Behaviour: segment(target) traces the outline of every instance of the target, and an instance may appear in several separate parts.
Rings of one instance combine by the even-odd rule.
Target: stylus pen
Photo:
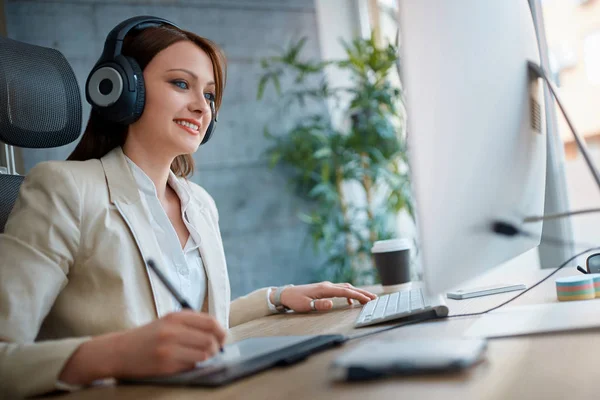
[[[193,309],[190,305],[185,299],[175,288],[166,277],[160,270],[156,265],[152,259],[148,259],[146,262],[150,268],[151,268],[171,294],[179,303],[183,309]],[[222,347],[220,347],[220,352],[224,351]]]

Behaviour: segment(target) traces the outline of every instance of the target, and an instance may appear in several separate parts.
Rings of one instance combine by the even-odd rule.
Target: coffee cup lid
[[[394,238],[396,239],[381,240],[375,242],[371,250],[372,253],[377,253],[394,251],[405,250],[410,249],[411,245],[411,240],[404,238]]]

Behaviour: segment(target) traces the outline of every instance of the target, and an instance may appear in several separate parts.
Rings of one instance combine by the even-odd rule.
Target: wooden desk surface
[[[329,366],[333,359],[357,344],[376,338],[393,338],[398,341],[407,338],[459,337],[479,317],[466,317],[411,325],[350,342],[342,347],[314,355],[306,361],[287,368],[275,368],[247,378],[222,388],[210,389],[184,387],[124,386],[93,388],[63,396],[61,399],[196,399],[237,399],[241,398],[272,399],[365,399],[381,398],[426,399],[571,399],[598,398],[595,368],[599,363],[600,347],[600,330],[585,331],[490,340],[486,360],[466,372],[423,377],[393,378],[365,383],[334,383],[328,376]],[[249,337],[262,336],[332,333],[358,333],[382,327],[352,329],[353,323],[361,307],[341,307],[331,312],[296,315],[274,315],[246,323],[231,330],[229,340],[233,342]],[[477,280],[478,285],[502,282],[517,282],[531,285],[552,271],[547,270],[498,268]],[[506,306],[556,302],[554,278],[578,273],[573,267],[569,267]],[[459,301],[447,300],[452,314],[482,311],[513,297],[517,292]]]

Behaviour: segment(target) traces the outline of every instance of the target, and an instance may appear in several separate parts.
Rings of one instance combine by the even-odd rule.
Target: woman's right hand
[[[184,310],[169,314],[164,317],[143,326],[126,331],[117,337],[115,344],[119,358],[116,364],[115,377],[139,377],[160,375],[176,373],[194,368],[196,362],[203,361],[217,354],[225,343],[226,333],[213,316],[206,313],[201,313],[190,310]]]
[[[183,310],[165,316],[148,324],[125,331],[112,333],[95,337],[79,346],[66,363],[59,377],[60,381],[71,384],[88,384],[95,380],[109,377],[122,378],[147,377],[177,373],[194,368],[196,362],[203,361],[215,355],[224,344],[226,332],[219,324],[215,318],[206,313],[201,313],[190,310]]]

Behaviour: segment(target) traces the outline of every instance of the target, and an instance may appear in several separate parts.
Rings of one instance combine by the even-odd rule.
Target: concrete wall
[[[259,287],[289,283],[305,283],[312,279],[312,271],[319,263],[309,246],[302,246],[305,237],[305,227],[295,215],[303,204],[286,189],[285,179],[280,173],[268,169],[262,155],[269,143],[263,137],[263,126],[272,116],[278,99],[273,90],[267,91],[265,100],[258,102],[256,96],[261,57],[274,54],[273,49],[301,36],[307,36],[306,56],[320,57],[316,11],[312,0],[130,0],[126,1],[64,0],[5,0],[5,8],[8,36],[17,40],[58,49],[65,55],[75,71],[81,89],[88,73],[100,54],[106,34],[119,22],[134,15],[153,15],[167,18],[182,27],[214,40],[223,48],[229,61],[228,80],[215,138],[196,153],[197,170],[192,180],[202,185],[213,195],[219,208],[222,233],[230,272],[233,298]],[[62,148],[22,151],[24,173],[41,160],[65,159],[73,148],[73,144]],[[82,92],[85,123],[89,114],[89,107]],[[300,111],[289,110],[290,121]]]

